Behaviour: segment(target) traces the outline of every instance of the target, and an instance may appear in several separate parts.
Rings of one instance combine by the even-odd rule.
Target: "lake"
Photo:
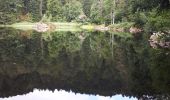
[[[131,33],[117,33],[93,31],[58,31],[41,33],[31,30],[23,31],[25,30],[18,30],[11,28],[0,28],[0,98],[3,100],[29,100],[37,98],[38,99],[49,100],[47,99],[53,100],[57,98],[64,100],[77,100],[74,98],[80,98],[82,100],[135,100],[139,99],[146,100],[170,100],[170,51],[166,49],[155,49],[151,48],[148,41],[149,37],[144,33],[142,33],[137,36],[129,35]]]

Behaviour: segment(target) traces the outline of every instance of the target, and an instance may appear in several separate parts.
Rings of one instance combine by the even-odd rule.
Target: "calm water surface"
[[[1,28],[0,31],[0,96],[2,100],[29,100],[33,99],[50,100],[54,100],[57,98],[64,100],[129,100],[136,100],[137,98],[143,100],[169,100],[170,86],[170,51],[165,49],[152,49],[149,45],[147,35],[143,33],[139,36],[134,37],[130,36],[125,33],[121,33],[95,32],[56,32],[38,33],[34,31],[20,31],[18,30]]]

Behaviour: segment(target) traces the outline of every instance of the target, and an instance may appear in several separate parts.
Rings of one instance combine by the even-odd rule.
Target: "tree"
[[[103,0],[99,1],[101,0],[94,0],[92,6],[91,7],[91,11],[90,16],[91,22],[95,23],[100,24],[104,22],[103,11],[104,11],[103,8],[104,4],[103,6]]]
[[[63,6],[63,17],[67,18],[66,19],[66,21],[71,22],[69,21],[76,20],[79,15],[81,14],[82,10],[82,5],[79,1],[73,0],[67,3]],[[73,5],[75,6],[72,6]]]
[[[0,2],[0,23],[3,24],[10,24],[16,21],[17,21],[17,16],[20,12],[20,8],[21,9],[23,5],[21,1],[19,0],[20,1],[16,0],[10,1],[11,0],[7,0],[3,1],[5,0],[0,0],[1,4]]]
[[[44,12],[42,12],[43,8],[43,0],[40,0],[40,2],[39,9],[41,18],[43,15],[42,13]]]
[[[82,3],[83,7],[83,11],[87,17],[90,17],[91,8],[92,2],[92,0],[83,0]]]
[[[63,16],[62,15],[63,11],[62,10],[62,5],[60,1],[61,0],[48,0],[47,3],[47,15],[50,15],[51,13],[52,17],[52,21],[56,21],[61,20]]]

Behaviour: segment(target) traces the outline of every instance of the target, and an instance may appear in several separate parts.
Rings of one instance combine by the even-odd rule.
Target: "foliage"
[[[82,10],[82,4],[79,2],[74,0],[70,2],[65,4],[63,7],[63,18],[65,15],[66,21],[71,22],[72,20],[76,20],[77,17],[81,14]],[[73,5],[75,6],[72,6]]]
[[[89,20],[82,21],[84,22],[89,21],[93,23],[102,24],[108,24],[112,23],[113,19],[112,20],[113,15],[111,14],[114,14],[115,18],[115,22],[118,23],[129,21],[135,22],[136,27],[143,27],[146,23],[146,28],[152,27],[151,28],[151,29],[162,30],[166,28],[167,29],[168,28],[163,26],[168,26],[169,24],[168,18],[169,10],[162,10],[164,9],[168,9],[169,2],[166,0],[160,0],[162,1],[156,0],[127,0],[129,1],[121,0],[69,0],[42,0],[42,5],[40,5],[40,0],[13,0],[12,2],[8,0],[4,1],[1,1],[0,8],[1,6],[0,16],[0,20],[1,24],[13,23],[17,21],[23,21],[22,19],[25,17],[21,18],[20,17],[29,15],[28,16],[30,20],[28,21],[39,21],[42,19],[41,12],[46,16],[52,20],[50,21],[79,21],[77,17],[81,14],[85,14],[89,19]],[[40,9],[40,6],[42,6],[42,9]],[[152,9],[156,9],[157,10],[152,10]],[[162,19],[160,20],[157,19]]]
[[[146,24],[147,20],[147,18],[145,14],[145,13],[136,12],[135,14],[131,16],[131,19],[133,23],[134,21],[134,26],[138,27],[142,27]]]
[[[100,24],[103,20],[103,19],[100,13],[101,13],[99,7],[98,8],[99,3],[97,2],[98,3],[93,3],[91,7],[90,20],[91,18],[92,23],[96,23]]]
[[[132,8],[130,8],[133,13],[135,13],[137,11],[145,11],[150,10],[154,8],[157,8],[159,5],[159,1],[161,0],[148,0],[150,1],[146,0],[130,0],[131,5],[129,6]]]
[[[150,12],[149,11],[148,20],[145,26],[146,31],[166,31],[170,30],[170,26],[169,28],[170,24],[170,19],[169,21],[170,17],[170,10],[166,10],[159,12],[159,13],[154,11]]]
[[[39,0],[29,0],[29,3],[26,3],[26,7],[29,7],[27,9],[30,14],[31,14],[32,20],[33,21],[40,21],[41,19],[40,13],[38,12],[40,12],[39,5]],[[26,10],[26,12],[27,12],[27,11]]]
[[[90,15],[92,3],[93,0],[82,0],[83,10],[83,11],[87,17],[90,17]]]
[[[58,0],[48,0],[47,3],[47,15],[50,15],[48,16],[52,15],[52,21],[57,21],[61,19],[62,15],[62,5],[60,1]]]
[[[3,1],[5,0],[0,0],[1,4],[0,2],[0,24],[6,24],[10,23],[10,24],[17,21],[17,14],[19,11],[19,7],[20,9],[22,5],[21,2],[17,2],[17,0],[9,1],[11,0],[7,0]]]
[[[155,49],[151,51],[152,59],[151,57],[151,62],[152,62],[150,66],[152,79],[153,79],[153,85],[152,83],[153,87],[157,90],[160,90],[162,92],[170,92],[169,86],[168,89],[166,86],[170,81],[169,82],[170,78],[167,76],[169,76],[170,70],[169,66],[170,66],[168,58],[170,57],[169,53],[170,53],[168,50],[163,49],[159,49],[155,50]],[[156,61],[154,64],[153,61]]]
[[[63,89],[67,91],[71,90],[76,93],[97,94],[107,96],[111,96],[117,94],[122,94],[126,96],[133,96],[139,98],[143,98],[146,94],[148,99],[150,97],[157,98],[161,98],[162,94],[169,94],[170,90],[169,89],[169,60],[170,52],[167,50],[157,50],[150,48],[146,37],[145,36],[138,38],[125,38],[118,35],[114,35],[106,32],[105,34],[99,32],[83,33],[55,32],[51,33],[52,39],[50,40],[43,38],[43,34],[32,31],[30,32],[31,36],[29,37],[25,37],[28,32],[9,29],[4,29],[0,28],[0,58],[1,62],[0,63],[1,68],[0,75],[1,79],[0,90],[0,96],[8,96],[15,95],[30,92],[33,88],[54,90],[55,89]],[[77,37],[85,33],[85,38],[83,42]]]
[[[116,29],[122,28],[126,31],[127,31],[131,28],[130,27],[134,26],[134,23],[130,22],[132,23],[126,22],[123,23],[111,25],[108,27],[112,28],[116,28],[114,29],[118,28]]]
[[[57,32],[55,33],[51,33],[52,37],[52,39],[48,44],[49,53],[51,57],[55,57],[57,56],[59,51],[60,51],[64,48],[66,51],[67,52],[74,52],[80,49],[81,44],[80,40],[76,37],[75,36],[75,35],[69,32],[67,33],[61,32]]]
[[[81,32],[79,33],[63,32],[43,33],[39,33],[32,31],[27,32],[9,29],[0,29],[0,96],[10,96],[17,91],[21,94],[21,90],[28,89],[27,92],[34,88],[64,89],[68,91],[72,90],[75,92],[106,95],[122,94],[139,98],[143,98],[144,95],[163,98],[162,94],[168,94],[169,97],[170,89],[169,84],[170,62],[169,64],[170,52],[166,49],[153,49],[149,47],[148,40],[148,34],[144,33],[139,37],[132,38],[125,33],[103,33],[97,32],[85,33]],[[116,24],[109,26],[112,28],[124,28],[124,30],[128,30],[131,26],[142,27],[146,32],[161,31],[169,32],[170,28],[170,20],[169,0],[40,0],[44,3],[41,4],[39,0],[0,0],[0,24],[12,24],[13,27],[19,27],[23,29],[31,29],[34,24],[23,22],[24,23],[13,24],[11,23],[19,22],[28,18],[26,16],[33,22],[44,21],[44,22],[55,21],[51,24],[61,27],[60,28],[73,30],[80,24],[74,23],[67,24],[65,23],[54,23],[58,21],[69,22],[77,21],[79,15],[84,14],[88,17],[89,22],[97,24],[112,24],[114,17]],[[92,25],[85,25],[82,28],[94,29]],[[170,40],[169,37],[164,39]]]

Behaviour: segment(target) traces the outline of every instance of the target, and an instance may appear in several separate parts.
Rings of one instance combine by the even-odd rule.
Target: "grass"
[[[58,26],[80,26],[80,24],[78,23],[70,23],[64,22],[66,23],[62,22],[50,22],[50,23],[55,25]]]
[[[73,23],[59,22],[47,22],[50,24],[55,25],[56,28],[55,31],[74,31],[89,30],[94,30],[94,25],[89,24],[91,25],[81,25],[81,23]],[[15,23],[11,25],[6,25],[5,27],[14,27],[12,28],[23,30],[32,30],[32,27],[37,23],[25,22],[21,22],[19,23]],[[0,26],[4,27],[5,26],[4,25],[0,25]]]
[[[94,25],[88,24],[90,25],[83,25],[82,24],[81,29],[88,30],[94,30]]]
[[[58,31],[62,32],[60,31],[67,32],[65,31],[76,32],[82,31],[84,30],[91,31],[95,30],[95,27],[99,26],[97,25],[91,25],[93,24],[84,25],[77,23],[68,23],[52,22],[47,23],[55,26],[54,30],[48,30],[52,32],[54,31]],[[26,31],[34,29],[33,28],[33,26],[37,23],[23,22],[19,22],[21,23],[17,23],[10,25],[0,25],[0,27],[13,27],[13,28]],[[118,36],[128,38],[133,36],[127,32],[113,32],[112,30],[108,31],[113,34],[118,35]],[[115,24],[108,27],[112,28],[116,28],[129,27],[133,24],[131,23],[123,23],[119,24]]]
[[[6,25],[9,27],[11,27],[22,30],[32,30],[32,28],[35,24],[36,23],[24,22],[19,22],[21,23],[17,23],[10,25]]]
[[[67,23],[53,22],[48,22],[51,24],[55,25],[56,28],[55,31],[80,31],[80,29],[78,29],[80,25],[81,24],[75,23]],[[0,27],[10,27],[21,30],[26,30],[24,31],[28,30],[32,30],[34,25],[37,23],[25,22],[21,22],[19,23],[15,23],[11,25],[7,25],[3,26],[5,25],[0,25]]]
[[[83,25],[80,23],[74,23],[58,22],[48,22],[48,23],[53,25],[57,28],[54,29],[54,31],[71,31],[75,32],[76,31],[80,31],[84,30],[91,31],[95,30],[95,27],[98,25],[87,24],[89,25]],[[0,25],[0,27],[12,27],[16,29],[27,31],[28,30],[32,30],[32,27],[37,23],[25,22],[19,22],[21,23],[16,23],[11,25],[7,25],[3,26],[5,25]],[[116,24],[108,26],[111,28],[120,27],[118,28],[123,27],[129,27],[134,23],[122,23],[120,24]],[[128,33],[122,32],[124,33],[117,32],[113,32],[111,29],[110,32],[115,34],[127,37],[130,37],[130,34]]]
[[[131,28],[129,27],[131,27],[135,24],[131,22],[123,22],[125,23],[121,23],[110,25],[109,27],[112,29],[120,28],[124,28],[126,30]]]

